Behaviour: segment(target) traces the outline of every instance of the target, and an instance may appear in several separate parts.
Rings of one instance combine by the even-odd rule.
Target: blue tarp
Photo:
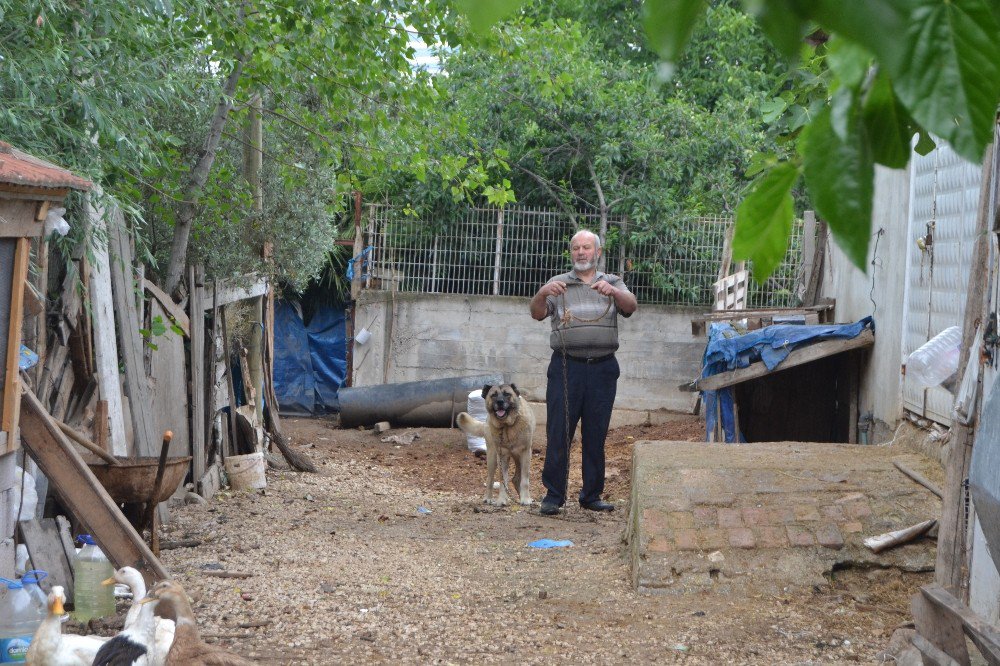
[[[712,324],[709,331],[709,340],[703,358],[702,379],[724,372],[744,368],[757,361],[763,361],[768,370],[773,370],[795,349],[816,341],[843,338],[847,339],[857,337],[866,328],[874,329],[873,317],[866,317],[853,324],[807,325],[772,325],[742,335],[729,323]],[[706,414],[706,433],[710,434],[715,429],[717,417],[721,419],[726,442],[745,441],[736,428],[734,413],[735,400],[732,386],[713,391],[701,391]]]
[[[282,414],[312,414],[339,411],[337,393],[346,378],[346,342],[345,315],[343,309],[326,306],[317,309],[307,327],[293,305],[285,301],[278,301],[275,306],[275,338],[274,383],[277,400]]]

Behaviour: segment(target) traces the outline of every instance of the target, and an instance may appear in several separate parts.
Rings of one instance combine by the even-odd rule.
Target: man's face
[[[594,237],[588,234],[582,234],[573,240],[571,246],[571,256],[573,263],[573,268],[579,272],[585,272],[596,268],[601,251],[596,248],[596,243]]]

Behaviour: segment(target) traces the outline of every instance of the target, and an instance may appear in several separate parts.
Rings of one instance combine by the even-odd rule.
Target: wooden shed
[[[19,369],[22,324],[26,307],[31,307],[36,298],[26,286],[32,241],[42,238],[45,221],[51,207],[62,202],[71,190],[89,190],[90,182],[54,165],[20,151],[0,140],[0,575],[9,576],[14,568],[13,538],[18,500],[15,491],[16,453],[20,447],[18,424],[21,392]]]

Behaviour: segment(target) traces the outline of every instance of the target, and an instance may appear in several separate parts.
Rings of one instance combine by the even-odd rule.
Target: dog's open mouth
[[[507,411],[503,409],[496,409],[494,413],[497,418],[501,418],[501,419],[505,417],[507,413]]]

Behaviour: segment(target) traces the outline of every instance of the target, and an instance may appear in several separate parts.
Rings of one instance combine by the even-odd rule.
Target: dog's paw
[[[519,504],[523,506],[530,506],[533,502],[532,498],[530,496],[526,497],[521,497],[519,501]]]

